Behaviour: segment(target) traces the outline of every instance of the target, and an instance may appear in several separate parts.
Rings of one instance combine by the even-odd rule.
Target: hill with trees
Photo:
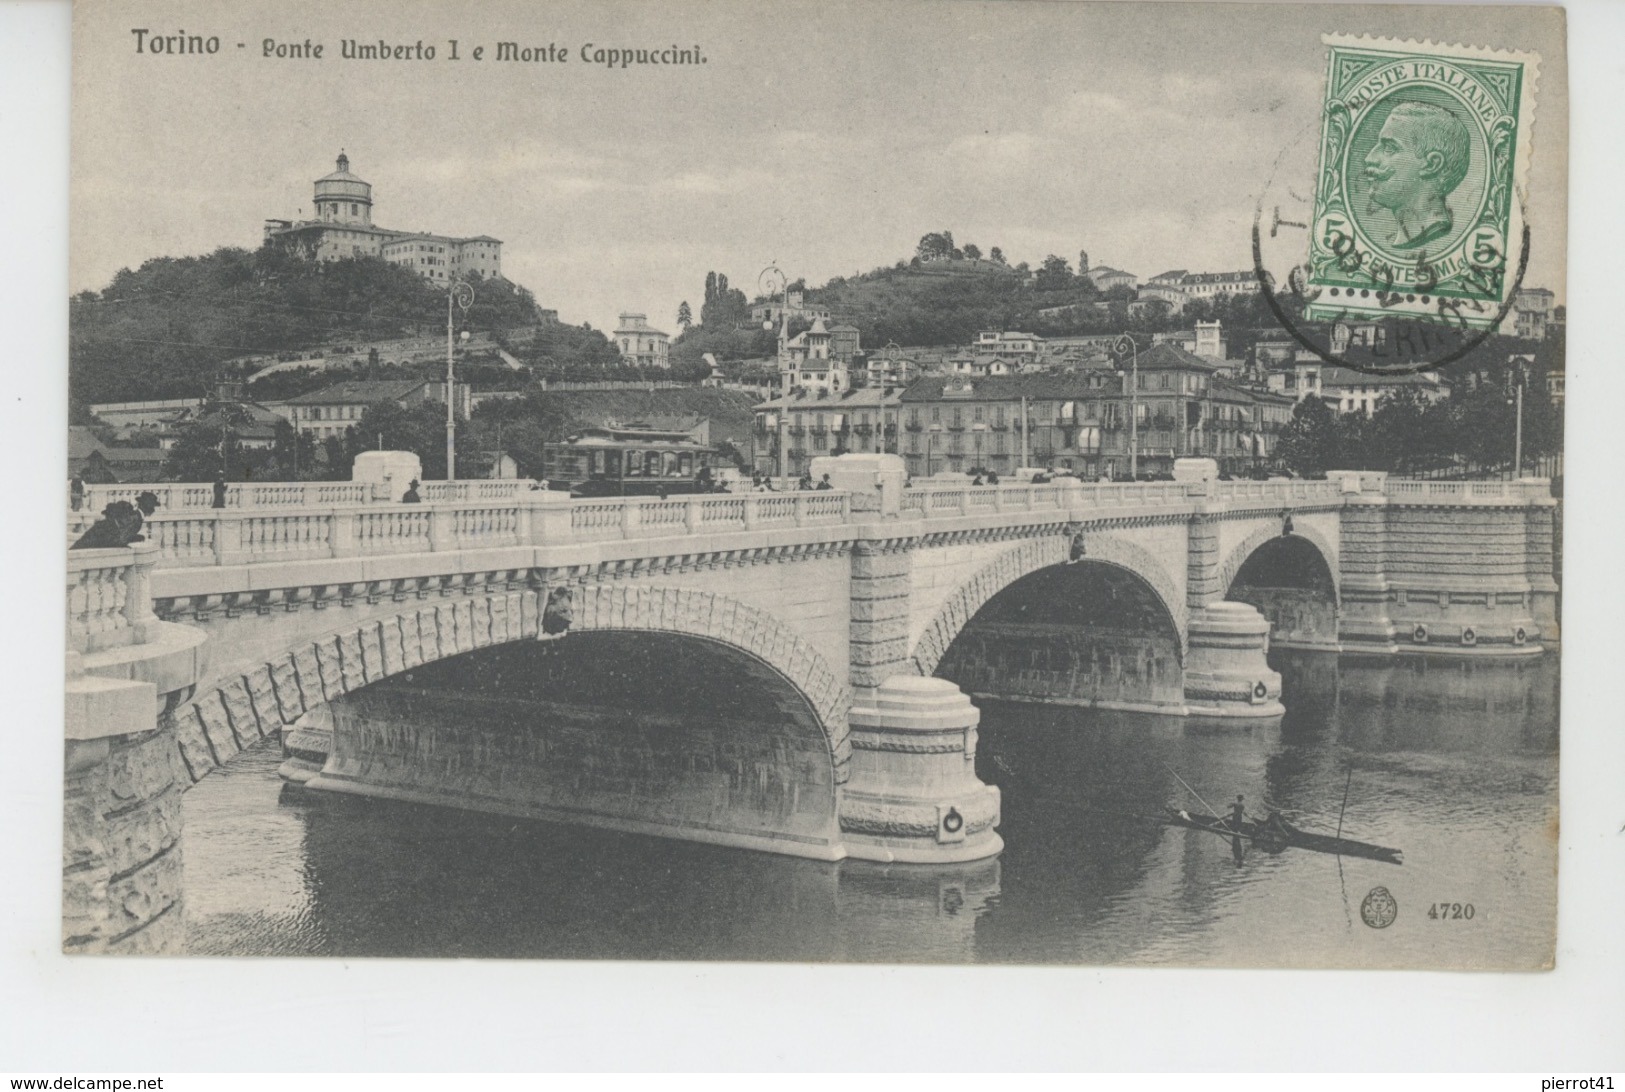
[[[223,248],[199,257],[151,259],[135,270],[122,270],[102,292],[83,291],[70,300],[70,401],[77,407],[96,402],[196,397],[210,394],[221,380],[238,378],[229,362],[247,355],[293,357],[322,345],[435,335],[446,328],[446,292],[405,269],[373,256],[317,263],[274,249]],[[620,354],[605,336],[587,327],[555,325],[540,328],[515,356],[545,373],[579,370],[596,378],[621,365]],[[503,278],[473,278],[475,302],[459,323],[469,329],[491,333],[500,346],[507,331],[539,327],[537,304],[530,291]],[[336,377],[311,370],[304,379],[320,386]],[[297,393],[296,384],[283,380],[277,394]]]
[[[1022,330],[1048,337],[1130,331],[1154,332],[1189,325],[1199,319],[1219,318],[1229,328],[1274,324],[1260,300],[1244,297],[1194,301],[1183,315],[1170,315],[1167,306],[1154,301],[1134,306],[1134,292],[1124,287],[1101,292],[1082,269],[1075,269],[1066,257],[1049,253],[1033,268],[1024,261],[1011,266],[1001,247],[956,242],[950,230],[924,234],[911,257],[850,277],[837,277],[814,289],[797,280],[788,288],[803,291],[805,302],[828,307],[836,320],[858,327],[865,348],[893,342],[911,347],[969,345],[982,330]],[[685,362],[698,361],[706,351],[725,361],[773,356],[778,330],[761,330],[749,321],[750,301],[720,273],[708,272],[699,322],[691,324],[689,310],[678,313],[683,331],[673,343],[672,359]]]

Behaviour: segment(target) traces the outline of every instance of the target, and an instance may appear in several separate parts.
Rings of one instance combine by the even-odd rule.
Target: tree
[[[164,473],[173,481],[209,481],[222,476],[230,480],[241,480],[262,470],[263,454],[244,448],[236,428],[251,421],[247,411],[237,405],[225,404],[209,408],[205,420],[194,421],[180,428],[176,441],[165,460]]]
[[[948,231],[927,233],[919,241],[916,251],[916,258],[923,262],[950,257],[954,248],[952,233]]]
[[[317,446],[314,436],[309,431],[295,429],[291,422],[282,419],[275,426],[275,435],[268,471],[278,480],[288,481],[299,480],[310,480],[317,477],[319,471],[316,452]]]
[[[963,256],[968,259],[974,260],[978,260],[982,257],[982,253],[979,247],[972,243],[966,243],[963,248]]]
[[[749,302],[741,290],[729,287],[728,279],[725,274],[708,272],[706,279],[705,296],[700,315],[700,325],[714,328],[721,326],[733,326],[746,320],[749,313]]]
[[[1306,478],[1323,477],[1339,453],[1338,425],[1332,411],[1320,398],[1311,396],[1300,401],[1294,409],[1291,420],[1282,432],[1276,454],[1295,473]]]
[[[997,263],[1005,264],[1005,257],[1001,248],[997,246],[991,248],[989,256],[991,260]]]
[[[689,303],[685,300],[680,303],[677,315],[677,324],[686,330],[692,323],[692,314]]]
[[[1035,288],[1040,291],[1063,290],[1071,286],[1072,274],[1068,260],[1051,253],[1044,259],[1035,283]]]

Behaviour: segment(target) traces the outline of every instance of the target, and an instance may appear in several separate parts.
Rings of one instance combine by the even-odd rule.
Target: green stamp
[[[1345,318],[1426,317],[1464,328],[1489,329],[1504,318],[1524,255],[1523,205],[1539,58],[1533,54],[1419,42],[1326,36],[1329,54],[1306,290],[1309,320],[1334,321]]]

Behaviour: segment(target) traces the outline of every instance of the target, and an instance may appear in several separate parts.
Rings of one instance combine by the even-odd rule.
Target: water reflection
[[[986,705],[977,760],[980,776],[1004,789],[1004,852],[998,860],[944,868],[813,862],[609,832],[283,789],[272,749],[250,754],[188,793],[185,855],[190,946],[198,953],[582,958],[1447,966],[1538,965],[1549,957],[1555,899],[1556,663],[1363,662],[1310,653],[1278,653],[1290,710],[1282,721],[1249,730],[1200,731],[1178,718],[1024,705]],[[1404,867],[1291,850],[1276,856],[1248,851],[1238,864],[1228,840],[1155,822],[1165,805],[1219,811],[1240,792],[1256,815],[1277,808],[1304,827],[1348,836],[1404,849]],[[1389,888],[1402,907],[1395,926],[1377,933],[1359,923],[1358,901],[1377,883]],[[1471,927],[1442,928],[1425,914],[1433,899],[1476,903]]]

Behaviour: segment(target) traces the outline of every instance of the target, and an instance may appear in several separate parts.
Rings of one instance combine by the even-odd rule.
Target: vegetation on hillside
[[[248,356],[294,358],[319,346],[437,335],[446,328],[447,292],[397,265],[372,257],[313,263],[268,246],[257,251],[226,247],[198,257],[151,259],[135,270],[121,270],[104,290],[81,292],[70,301],[70,397],[73,404],[206,396],[221,380],[238,378],[228,362]],[[642,373],[623,374],[621,356],[609,338],[585,325],[539,324],[536,301],[528,290],[505,279],[469,277],[475,289],[473,307],[456,317],[460,327],[488,334],[538,375],[557,378],[638,378]],[[373,360],[347,374],[310,370],[267,386],[259,397],[285,397],[341,378],[386,377]]]

